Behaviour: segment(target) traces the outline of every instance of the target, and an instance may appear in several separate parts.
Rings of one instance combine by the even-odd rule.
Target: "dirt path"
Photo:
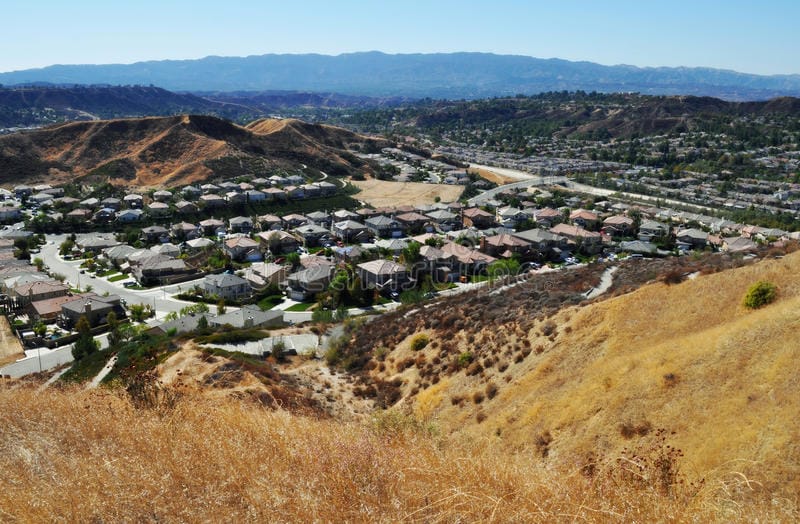
[[[613,283],[613,275],[617,270],[619,266],[614,266],[605,270],[605,271],[601,276],[601,280],[599,285],[588,292],[586,296],[590,300],[595,298],[601,295],[610,289]]]
[[[99,386],[100,382],[109,374],[117,360],[117,355],[113,355],[109,360],[103,368],[92,380],[87,387],[89,389],[95,388]]]

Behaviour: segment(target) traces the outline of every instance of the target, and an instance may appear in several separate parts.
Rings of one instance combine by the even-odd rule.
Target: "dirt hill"
[[[198,182],[216,176],[225,176],[266,171],[277,166],[296,169],[302,164],[334,174],[346,174],[362,167],[358,159],[344,150],[346,146],[367,147],[371,140],[337,128],[307,124],[295,121],[273,124],[269,130],[251,130],[216,117],[185,115],[172,117],[143,118],[71,123],[0,137],[0,183],[8,185],[37,182],[62,183],[80,177],[142,188],[158,188]]]
[[[693,482],[705,478],[721,483],[750,478],[771,492],[794,498],[800,493],[800,429],[792,421],[800,410],[800,392],[794,364],[800,356],[800,289],[796,277],[800,268],[800,252],[779,260],[769,260],[692,279],[679,284],[652,283],[628,294],[587,305],[579,304],[548,312],[548,301],[577,304],[581,293],[597,282],[597,272],[577,273],[568,281],[539,279],[500,294],[484,292],[471,298],[446,299],[439,307],[400,312],[365,331],[364,341],[376,347],[365,367],[369,378],[362,380],[365,395],[377,395],[378,402],[405,407],[446,432],[472,439],[485,440],[510,450],[533,450],[547,464],[592,470],[595,463],[665,443],[679,449],[675,462]],[[752,312],[741,304],[749,286],[762,279],[778,286],[779,298],[774,304]],[[660,267],[637,266],[642,273],[656,279]],[[633,264],[615,273],[615,280],[629,279]]]

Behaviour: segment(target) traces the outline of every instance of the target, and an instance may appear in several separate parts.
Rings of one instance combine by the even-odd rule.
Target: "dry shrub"
[[[543,336],[548,337],[556,333],[557,327],[556,323],[551,320],[547,320],[541,327],[541,332]]]
[[[507,369],[509,364],[504,360],[499,362],[497,368],[499,372],[503,372]]]
[[[487,416],[484,412],[480,411],[476,414],[476,422],[480,424],[481,423],[486,420]]]
[[[491,400],[495,397],[498,391],[498,388],[494,383],[490,382],[486,385],[485,389],[485,393],[487,398]]]
[[[484,368],[483,367],[479,362],[475,361],[474,361],[467,367],[466,371],[465,371],[468,376],[473,376],[478,374],[482,372]]]
[[[476,404],[481,404],[483,401],[485,397],[483,392],[477,391],[473,393],[472,398],[473,402]]]
[[[397,372],[401,372],[410,367],[414,365],[415,359],[412,357],[407,357],[400,360],[396,363],[396,368]]]
[[[619,429],[621,436],[627,439],[633,438],[635,436],[641,437],[647,435],[652,429],[652,424],[648,421],[644,420],[637,423],[627,422],[622,423]]]

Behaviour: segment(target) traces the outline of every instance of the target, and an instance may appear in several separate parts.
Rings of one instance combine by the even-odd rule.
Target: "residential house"
[[[118,266],[126,262],[129,256],[139,250],[129,245],[125,244],[121,244],[103,250],[104,257],[116,266]]]
[[[245,236],[238,236],[224,241],[223,249],[233,260],[240,261],[258,261],[263,258],[259,248],[260,243]]]
[[[197,205],[193,203],[186,200],[181,200],[175,204],[176,211],[180,214],[185,215],[191,214],[195,214],[199,211]]]
[[[202,189],[195,186],[189,185],[182,188],[180,192],[182,196],[185,200],[190,201],[197,200],[203,193]]]
[[[507,233],[482,237],[480,241],[480,251],[488,254],[494,257],[509,258],[515,255],[523,257],[529,256],[531,249],[531,243],[524,239]]]
[[[330,241],[330,232],[327,228],[312,224],[311,224],[298,227],[293,230],[295,234],[299,235],[303,240],[304,245],[307,247],[315,247]]]
[[[741,237],[725,238],[722,239],[722,250],[731,253],[752,251],[757,249],[758,245],[750,239],[740,236]]]
[[[570,221],[575,225],[585,229],[591,230],[593,231],[597,229],[600,223],[600,220],[597,214],[584,209],[578,209],[571,212],[569,216]]]
[[[253,288],[258,289],[270,286],[280,286],[287,278],[288,274],[287,267],[279,264],[264,262],[258,262],[253,264],[245,270],[243,277],[248,281]]]
[[[496,261],[496,258],[480,251],[454,242],[447,242],[440,249],[453,265],[450,269],[459,275],[476,274],[483,272],[489,264]]]
[[[618,247],[619,251],[633,254],[648,255],[654,255],[658,253],[658,249],[656,245],[647,241],[636,240],[632,241],[624,241],[619,243]]]
[[[588,254],[594,254],[599,253],[602,249],[603,237],[601,233],[590,231],[576,225],[558,224],[550,229],[551,233],[565,237],[575,243],[576,247],[580,250]]]
[[[563,216],[562,213],[555,209],[546,207],[533,212],[534,219],[539,226],[545,228],[550,228],[563,220]]]
[[[302,215],[298,214],[289,214],[281,217],[283,228],[287,230],[291,230],[296,228],[302,225],[309,223],[308,218]]]
[[[309,267],[289,275],[287,280],[289,296],[292,300],[303,301],[313,298],[316,294],[321,293],[326,291],[330,283],[335,270],[333,265],[320,264],[315,266]]]
[[[65,218],[68,222],[75,223],[82,223],[86,222],[90,220],[92,216],[92,211],[88,209],[84,208],[78,208],[71,211],[66,214]]]
[[[284,188],[284,190],[288,198],[294,200],[301,199],[305,198],[305,192],[303,188],[299,186],[289,185]]]
[[[676,232],[676,239],[679,249],[685,250],[698,249],[702,249],[707,246],[708,238],[708,234],[700,229],[692,228],[687,229],[681,229]]]
[[[69,292],[69,286],[55,280],[42,280],[19,284],[9,291],[9,297],[16,301],[16,304],[21,307],[26,306],[33,302],[64,296]]]
[[[363,284],[368,288],[400,290],[411,278],[406,267],[393,261],[382,259],[371,260],[357,265],[356,269]]]
[[[59,319],[60,325],[72,330],[82,316],[86,318],[92,328],[106,323],[106,319],[108,314],[113,311],[119,319],[125,318],[125,311],[121,305],[119,295],[100,296],[95,295],[91,296],[83,296],[76,300],[66,302],[61,305],[61,314]]]
[[[217,194],[212,193],[208,193],[202,195],[199,200],[201,205],[202,206],[209,209],[218,208],[224,207],[227,203],[225,199]]]
[[[263,202],[267,200],[267,194],[261,191],[254,189],[250,189],[245,192],[246,200],[251,203],[256,203]]]
[[[331,196],[335,194],[337,190],[337,186],[335,184],[322,180],[324,181],[316,182],[313,184],[319,188],[320,192],[320,196]]]
[[[250,217],[242,216],[238,216],[230,219],[229,222],[229,229],[231,232],[242,233],[250,233],[253,229],[253,222]]]
[[[375,242],[375,244],[380,250],[384,250],[392,255],[396,257],[402,253],[404,249],[408,248],[409,244],[406,240],[400,239],[394,238],[396,239],[382,239]]]
[[[93,210],[98,208],[100,205],[99,199],[92,197],[80,201],[79,204],[80,206],[86,208]]]
[[[199,225],[202,230],[203,234],[207,236],[216,235],[220,231],[225,231],[225,223],[221,220],[213,218],[209,218],[199,222]]]
[[[201,189],[203,194],[215,193],[219,191],[220,187],[214,184],[210,183],[208,183],[201,185],[200,188]]]
[[[316,198],[322,196],[322,191],[317,185],[311,184],[304,184],[299,187],[303,190],[304,198]]]
[[[194,224],[186,222],[180,222],[172,225],[170,228],[170,233],[172,238],[177,241],[191,240],[200,236],[202,232],[201,228]]]
[[[605,219],[603,222],[602,232],[612,237],[625,237],[632,236],[634,232],[634,220],[628,216],[622,215],[614,215]]]
[[[171,192],[166,190],[158,190],[153,193],[153,199],[159,202],[169,202],[173,196]]]
[[[562,236],[554,234],[549,231],[544,229],[536,228],[513,233],[514,236],[530,243],[532,249],[538,252],[541,257],[545,259],[558,258],[563,250],[567,247],[567,239]]]
[[[237,191],[230,191],[225,194],[225,200],[230,204],[237,204],[235,205],[244,204],[247,202],[247,197],[246,193],[241,192]]]
[[[134,209],[141,209],[143,205],[143,198],[141,194],[130,193],[132,194],[127,194],[123,197],[123,201],[126,207]]]
[[[154,218],[160,218],[169,216],[171,213],[169,206],[166,202],[155,201],[150,203],[147,207],[147,211],[150,216]]]
[[[333,224],[332,229],[333,234],[344,242],[349,243],[361,243],[371,241],[374,233],[365,225],[356,221],[347,219]]]
[[[54,322],[60,317],[62,310],[62,305],[75,300],[79,300],[87,296],[94,296],[93,292],[92,294],[74,295],[69,294],[47,299],[31,302],[26,308],[27,313],[32,322],[42,321],[44,323],[50,323]]]
[[[224,314],[209,318],[209,324],[214,327],[229,325],[235,328],[275,328],[284,326],[283,316],[285,312],[278,310],[272,310],[262,311],[257,305],[246,305],[236,310],[228,312]]]
[[[268,250],[274,255],[289,253],[294,252],[300,247],[301,241],[290,233],[282,230],[275,230],[271,231],[263,231],[255,235],[264,248]]]
[[[404,230],[402,224],[395,219],[382,215],[377,215],[366,219],[365,224],[376,236],[384,238],[392,237],[397,238],[404,236]]]
[[[173,258],[177,257],[182,253],[179,247],[171,243],[162,243],[164,244],[159,244],[150,248],[150,251],[157,254],[162,255]]]
[[[315,211],[307,214],[306,217],[312,223],[318,226],[329,228],[331,224],[331,216],[329,213],[321,211]]]
[[[433,222],[438,231],[443,232],[452,231],[461,227],[459,216],[445,209],[437,209],[439,210],[432,211],[426,214]]]
[[[166,238],[168,240],[169,231],[165,227],[156,225],[147,227],[141,229],[141,237],[144,241],[149,243],[162,241],[162,238]]]
[[[100,201],[100,206],[104,208],[112,209],[114,211],[118,211],[120,208],[121,210],[122,202],[120,199],[113,197],[107,197]]]
[[[431,232],[433,230],[432,221],[429,217],[416,212],[408,212],[397,215],[395,219],[402,224],[403,227],[408,233],[415,234],[426,230],[426,224],[428,224]]]
[[[208,295],[214,295],[227,300],[238,300],[249,297],[252,292],[248,281],[236,275],[227,273],[215,274],[205,276],[200,288]]]
[[[202,237],[188,240],[184,244],[187,251],[194,252],[198,252],[212,247],[216,245],[214,241],[208,238]]]
[[[498,223],[507,228],[512,229],[516,228],[518,225],[530,220],[531,216],[523,210],[512,206],[507,207],[502,207],[497,210],[496,214]]]
[[[93,214],[92,221],[96,223],[107,223],[115,220],[116,216],[116,210],[112,208],[103,207]]]
[[[268,200],[283,202],[288,201],[288,196],[286,192],[282,189],[271,187],[263,190]]]
[[[495,216],[477,207],[475,208],[470,208],[462,210],[462,218],[464,227],[473,227],[479,229],[483,229],[493,227],[495,222]]]
[[[348,210],[344,209],[340,209],[333,213],[333,220],[337,222],[348,220],[359,220],[361,216],[358,214]]]
[[[643,220],[641,223],[639,228],[638,239],[647,242],[652,242],[654,239],[662,237],[667,234],[670,230],[669,226],[661,222],[653,220]]]
[[[194,270],[186,266],[184,260],[154,253],[153,255],[145,258],[140,258],[137,262],[131,261],[131,273],[141,285],[146,286],[156,285],[168,283],[174,281],[177,277],[181,277],[191,274]]]
[[[261,230],[261,231],[278,230],[283,227],[283,223],[280,217],[270,214],[265,214],[267,215],[258,216],[257,221]]]
[[[143,211],[140,209],[124,209],[116,213],[116,221],[122,223],[130,223],[140,221],[143,214]]]
[[[105,249],[122,244],[111,235],[89,234],[77,236],[75,243],[78,248],[84,253],[98,254]]]

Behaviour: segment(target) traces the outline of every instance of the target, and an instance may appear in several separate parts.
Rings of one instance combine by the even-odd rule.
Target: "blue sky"
[[[800,74],[800,0],[727,1],[709,0],[636,1],[622,0],[505,0],[483,1],[427,0],[364,1],[346,0],[220,1],[150,0],[126,1],[104,0],[4,0],[0,6],[0,72],[57,64],[94,63],[128,63],[145,60],[198,58],[210,55],[237,56],[272,53],[338,53],[375,50],[394,53],[477,51],[590,61],[609,65],[622,63],[640,66],[706,66],[763,74]]]

